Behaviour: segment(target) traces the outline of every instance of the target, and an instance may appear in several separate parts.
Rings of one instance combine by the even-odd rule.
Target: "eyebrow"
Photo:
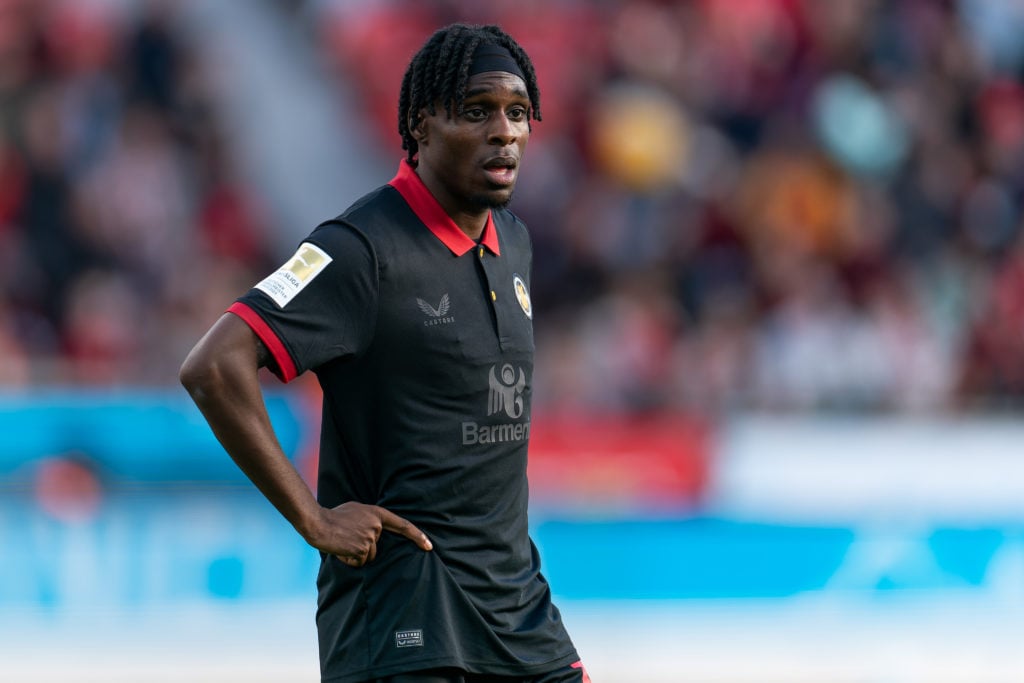
[[[465,99],[469,99],[476,96],[490,94],[494,92],[494,88],[479,87],[468,90],[465,94]],[[514,95],[528,100],[529,96],[524,88],[517,86],[512,91]]]

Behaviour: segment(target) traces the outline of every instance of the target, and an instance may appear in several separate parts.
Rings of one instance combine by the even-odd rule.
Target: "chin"
[[[500,209],[505,208],[511,203],[513,196],[513,191],[504,191],[500,192],[479,195],[474,198],[474,203],[483,208],[492,209]]]

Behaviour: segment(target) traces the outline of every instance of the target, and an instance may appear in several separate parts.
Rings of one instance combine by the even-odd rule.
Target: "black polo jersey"
[[[435,550],[426,553],[404,537],[385,532],[379,542],[376,560],[354,569],[332,556],[323,557],[318,578],[318,627],[323,681],[355,681],[432,667],[458,667],[477,674],[528,675],[560,668],[578,660],[541,572],[538,554],[528,535],[526,471],[534,349],[529,291],[532,250],[525,226],[507,210],[492,211],[480,243],[472,242],[450,219],[405,161],[395,178],[312,232],[289,262],[228,309],[246,321],[272,353],[278,375],[286,381],[309,369],[317,374],[324,396],[317,497],[325,507],[353,501],[380,505],[413,522],[431,538]]]

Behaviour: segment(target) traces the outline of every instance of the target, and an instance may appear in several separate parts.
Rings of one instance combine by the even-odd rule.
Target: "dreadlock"
[[[535,71],[530,59],[517,42],[496,25],[484,25],[452,24],[435,32],[414,56],[403,77],[398,106],[398,131],[402,139],[402,148],[407,151],[407,158],[412,163],[418,151],[418,143],[409,131],[420,122],[420,111],[425,109],[432,115],[436,114],[435,102],[443,103],[448,116],[462,114],[470,65],[475,50],[481,44],[494,44],[507,49],[523,73],[531,106],[533,120],[541,121],[540,100]]]

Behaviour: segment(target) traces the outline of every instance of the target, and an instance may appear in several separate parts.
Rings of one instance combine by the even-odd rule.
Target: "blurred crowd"
[[[551,410],[728,412],[740,410],[926,412],[1018,407],[1024,397],[1024,40],[1024,4],[1010,0],[920,0],[836,2],[809,0],[560,0],[280,2],[274,7],[302,28],[342,93],[354,91],[377,130],[380,154],[396,161],[403,155],[395,126],[398,84],[410,56],[435,28],[455,20],[500,24],[524,46],[538,67],[542,108],[512,206],[531,228],[535,249],[532,295],[536,311],[538,407]],[[169,2],[114,3],[0,0],[0,385],[170,383],[184,353],[227,304],[286,256],[267,247],[267,213],[236,171],[208,72]]]
[[[238,181],[208,74],[173,1],[107,2],[60,0],[0,0],[0,386],[170,384],[187,350],[238,292],[245,290],[271,261],[263,242],[256,191]]]
[[[338,78],[355,79],[379,123],[382,144],[395,144],[393,87],[412,49],[436,26],[455,20],[499,23],[525,46],[540,76],[542,121],[536,125],[513,206],[531,228],[535,244],[533,295],[537,312],[539,400],[550,408],[641,411],[668,408],[690,411],[783,410],[942,411],[1007,408],[1024,398],[1024,243],[1020,209],[1024,184],[1024,3],[999,0],[925,0],[821,2],[815,0],[563,1],[511,0],[498,2],[376,3],[372,12],[355,2],[320,2],[309,25]]]

